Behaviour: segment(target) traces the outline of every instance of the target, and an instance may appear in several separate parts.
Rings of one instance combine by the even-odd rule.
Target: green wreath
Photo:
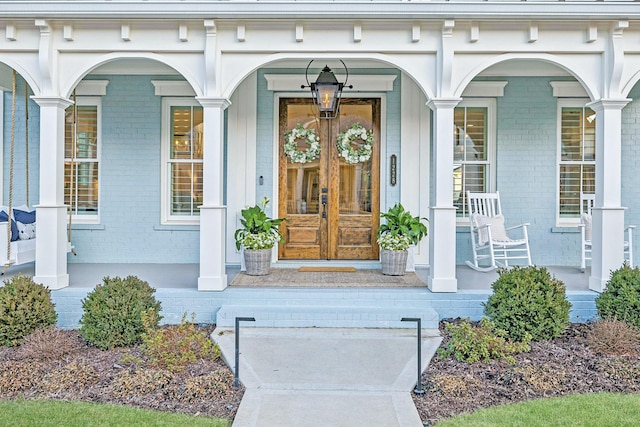
[[[307,163],[313,161],[320,155],[321,147],[314,129],[305,129],[301,124],[297,124],[295,128],[290,130],[285,133],[284,138],[285,139],[284,152],[290,159],[292,163]],[[302,139],[310,146],[305,150],[299,150],[298,145],[298,140]]]
[[[338,154],[345,159],[347,163],[352,164],[360,163],[368,161],[370,158],[372,153],[373,137],[373,131],[368,131],[358,123],[356,123],[338,135],[337,142]],[[363,141],[359,148],[357,150],[353,148],[353,143],[357,138]]]

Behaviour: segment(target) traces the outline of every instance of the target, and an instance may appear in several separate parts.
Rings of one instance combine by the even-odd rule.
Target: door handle
[[[327,218],[326,210],[327,200],[327,195],[325,194],[324,193],[321,197],[321,201],[323,208],[322,214],[322,218]]]

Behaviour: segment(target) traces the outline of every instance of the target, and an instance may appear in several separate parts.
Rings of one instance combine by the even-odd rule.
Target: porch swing
[[[17,84],[17,72],[13,70],[12,89],[11,122],[10,153],[9,172],[9,186],[8,206],[0,206],[0,263],[3,267],[0,274],[4,274],[10,267],[35,261],[36,249],[36,211],[29,206],[29,135],[28,130],[29,126],[28,107],[28,85],[25,84],[25,198],[26,205],[14,206],[13,201],[15,144],[15,135]],[[73,252],[73,248],[70,243],[72,234],[68,232],[67,250]]]

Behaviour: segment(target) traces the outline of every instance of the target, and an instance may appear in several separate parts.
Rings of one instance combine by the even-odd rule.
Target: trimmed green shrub
[[[142,318],[142,314],[145,310],[152,309],[159,313],[162,305],[153,296],[155,290],[146,282],[134,276],[129,276],[124,279],[117,277],[113,278],[105,277],[102,285],[98,285],[82,302],[84,312],[80,322],[81,326],[80,333],[89,343],[103,349],[111,349],[116,347],[129,346],[140,342],[142,334],[145,330]],[[160,320],[161,316],[157,316],[156,322]]]
[[[625,263],[621,268],[611,273],[610,279],[607,283],[605,291],[598,296],[595,301],[599,317],[603,319],[608,318],[615,318],[619,320],[627,322],[637,327],[640,327],[640,270],[638,267],[632,268]]]
[[[454,356],[458,361],[473,363],[480,361],[485,362],[495,359],[503,359],[510,363],[514,363],[513,354],[529,351],[530,335],[526,334],[522,342],[516,342],[509,340],[505,331],[496,328],[494,324],[488,319],[483,317],[478,326],[472,325],[469,319],[464,320],[459,324],[447,323],[444,329],[452,335],[445,347],[439,350],[440,357]]]
[[[57,320],[57,314],[54,305],[51,300],[50,290],[40,284],[35,283],[32,278],[20,274],[4,281],[5,285],[0,288],[0,345],[13,346],[20,344],[24,338],[40,327],[54,325]]]
[[[551,275],[545,267],[513,267],[509,270],[503,269],[498,270],[499,277],[492,285],[493,292],[485,305],[485,313],[495,324],[497,328],[505,330],[510,338],[516,341],[522,341],[528,333],[533,341],[548,339],[560,336],[569,324],[569,312],[571,305],[566,298],[564,283]]]

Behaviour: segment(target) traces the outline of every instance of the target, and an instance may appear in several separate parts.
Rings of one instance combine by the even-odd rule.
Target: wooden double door
[[[311,100],[304,98],[282,98],[279,107],[279,217],[287,217],[281,228],[285,241],[279,246],[279,259],[335,260],[371,260],[378,259],[378,248],[376,234],[379,222],[380,148],[380,98],[348,98],[341,101],[339,117],[329,120],[317,120],[313,113]],[[370,159],[349,164],[338,152],[337,143],[338,135],[356,123],[373,132],[373,143]],[[299,124],[306,129],[314,129],[321,143],[320,155],[311,161],[303,163],[292,162],[285,152],[285,133]],[[303,140],[298,140],[299,151],[306,151],[309,145]],[[355,151],[360,148],[362,141],[356,137],[351,145]]]

